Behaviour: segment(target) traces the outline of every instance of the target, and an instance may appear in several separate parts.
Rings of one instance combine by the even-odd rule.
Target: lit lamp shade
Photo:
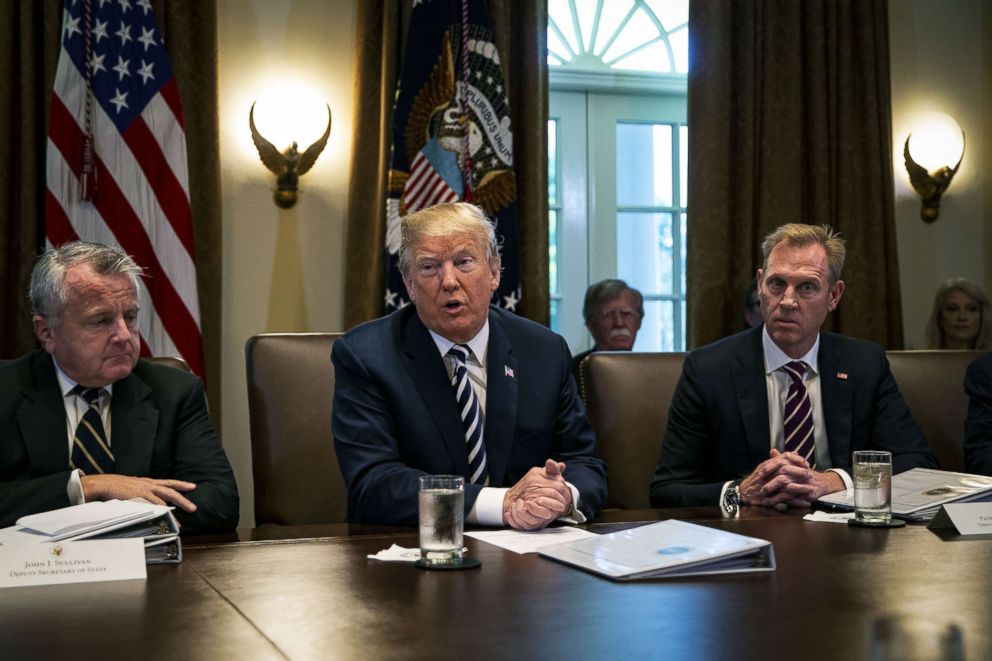
[[[936,220],[939,213],[940,198],[947,189],[963,158],[965,139],[963,131],[954,119],[943,113],[932,113],[921,120],[907,138],[904,147],[904,156],[906,168],[912,185],[922,198],[921,218],[928,223]]]

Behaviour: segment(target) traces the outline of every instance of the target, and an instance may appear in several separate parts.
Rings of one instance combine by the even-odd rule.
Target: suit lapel
[[[22,401],[17,413],[18,422],[30,459],[33,474],[48,474],[68,470],[69,466],[68,434],[66,426],[65,404],[61,395],[52,358],[49,354],[40,352],[33,364],[32,382],[21,387]]]
[[[115,472],[125,475],[140,476],[149,475],[151,471],[151,460],[158,420],[159,412],[150,399],[152,389],[143,381],[133,373],[114,384],[111,402],[111,443],[115,458]]]
[[[841,349],[829,334],[821,333],[820,346],[818,357],[821,383],[821,400],[832,465],[837,468],[849,465],[851,448],[852,403],[852,389],[848,382],[848,370],[845,366]]]
[[[761,331],[760,327],[748,335],[746,344],[737,356],[737,364],[730,369],[747,442],[749,466],[754,466],[768,458],[770,446],[769,414]]]
[[[432,418],[457,474],[469,477],[468,457],[462,421],[458,411],[454,393],[443,359],[440,355],[437,346],[414,311],[401,327],[404,352],[404,366],[424,403],[428,414]]]
[[[512,347],[499,321],[490,313],[490,331],[487,360],[486,411],[485,443],[490,477],[492,485],[503,485],[514,438],[516,425],[518,398],[517,362],[512,353]]]

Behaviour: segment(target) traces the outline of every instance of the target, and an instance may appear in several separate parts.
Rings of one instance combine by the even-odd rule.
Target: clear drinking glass
[[[464,508],[464,478],[460,476],[442,475],[430,475],[419,477],[419,541],[422,562],[435,565],[456,564],[461,563],[463,550]]]
[[[854,451],[853,456],[853,472],[855,511],[855,518],[859,521],[867,523],[888,523],[891,519],[891,482],[892,476],[891,453],[886,451]]]

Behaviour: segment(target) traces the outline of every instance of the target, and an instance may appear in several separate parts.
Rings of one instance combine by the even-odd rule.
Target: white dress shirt
[[[784,409],[789,387],[791,383],[791,377],[782,370],[783,366],[796,360],[805,364],[807,368],[803,376],[803,382],[806,387],[812,409],[814,436],[816,469],[820,471],[829,471],[838,473],[848,490],[853,488],[853,482],[844,469],[832,468],[825,422],[820,385],[821,381],[818,366],[819,333],[810,350],[798,359],[791,358],[777,346],[768,334],[767,327],[763,327],[762,334],[763,353],[768,405],[770,450],[784,451]],[[722,502],[726,490],[733,481],[727,481],[721,491],[720,502]]]
[[[66,413],[66,422],[68,453],[71,458],[74,442],[75,432],[83,416],[89,408],[89,404],[81,397],[72,392],[78,384],[65,374],[53,359]],[[113,385],[109,384],[100,389],[99,406],[108,445],[112,446],[111,434],[110,401]],[[83,504],[85,500],[80,479],[82,472],[79,468],[71,472],[67,488],[67,495],[71,505]]]
[[[465,343],[472,351],[466,364],[469,378],[480,405],[483,426],[485,422],[487,371],[487,353],[490,328],[488,318],[483,327],[472,339]],[[503,503],[508,487],[483,487],[466,519],[467,523],[488,526],[503,526]],[[454,373],[454,366],[448,353],[455,343],[429,330],[431,336],[444,360],[450,380]],[[571,523],[583,523],[587,519],[579,509],[579,492],[575,486],[565,481],[572,494],[573,509],[558,519]]]

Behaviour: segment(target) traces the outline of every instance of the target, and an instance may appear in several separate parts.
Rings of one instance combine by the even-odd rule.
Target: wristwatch
[[[721,504],[721,508],[723,516],[729,518],[738,516],[740,511],[740,507],[743,503],[741,498],[740,487],[741,480],[735,480],[725,489]]]

